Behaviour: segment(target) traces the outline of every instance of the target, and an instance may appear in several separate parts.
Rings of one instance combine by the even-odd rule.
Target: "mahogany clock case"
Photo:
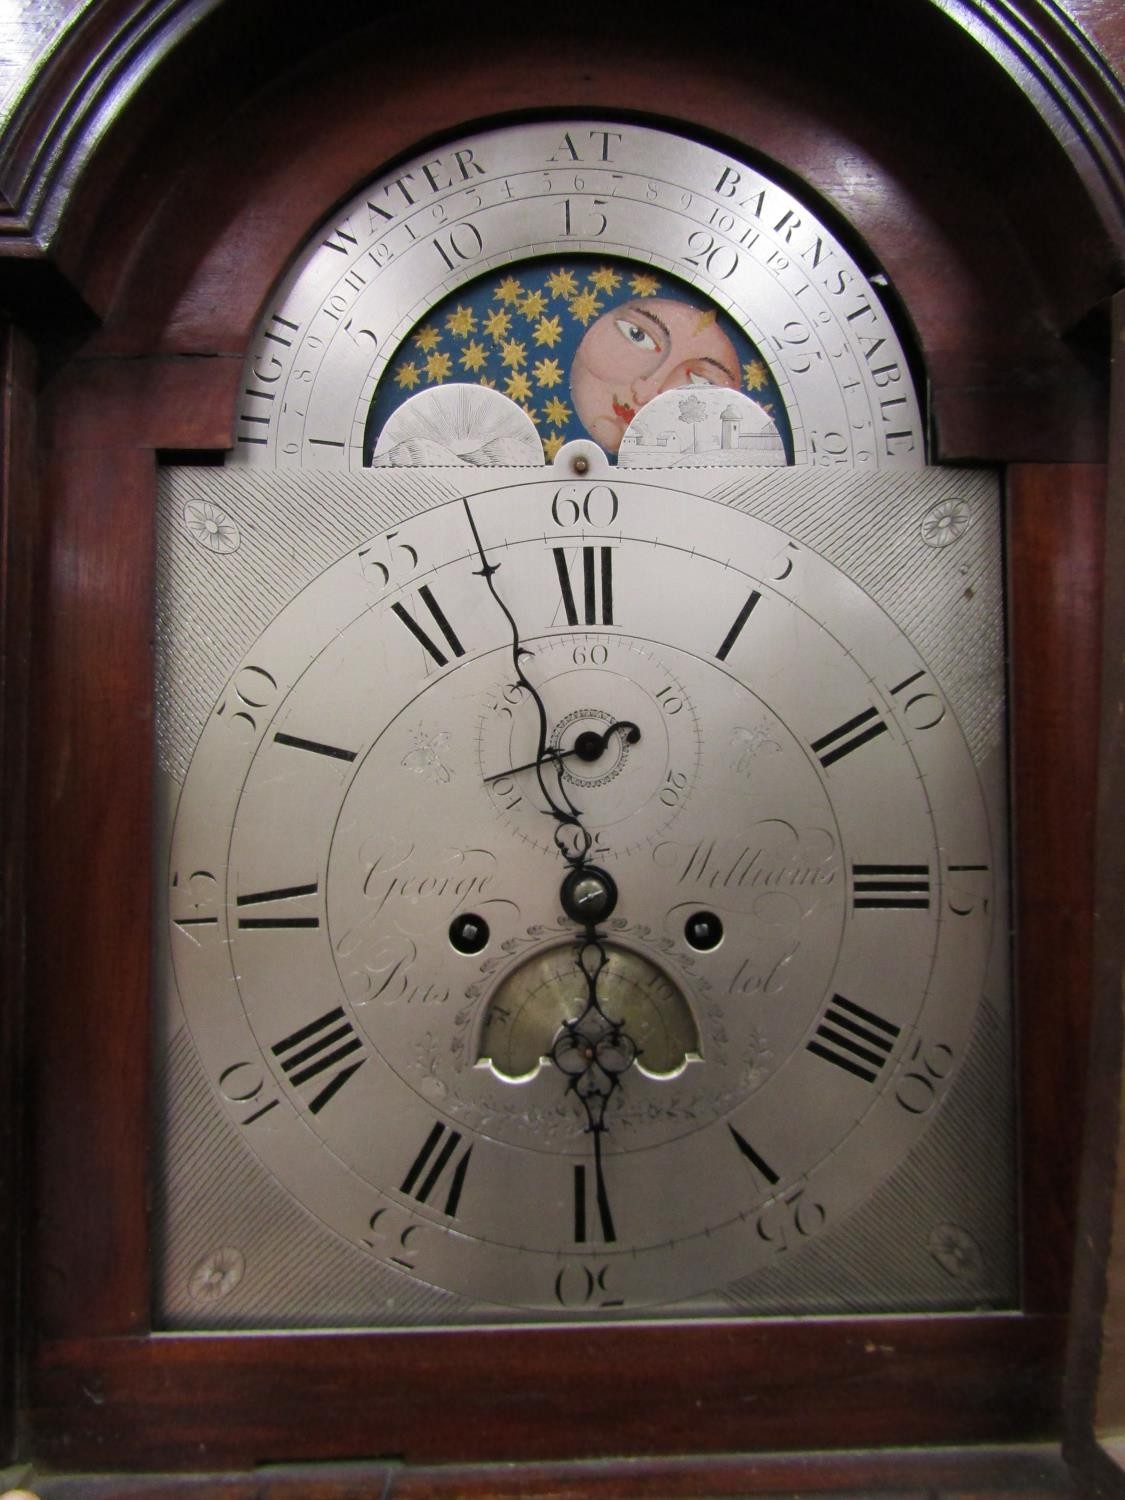
[[[397,1453],[414,1462],[1057,1439],[1075,1245],[1089,1036],[1103,523],[1105,386],[1096,311],[1113,289],[1116,224],[1011,82],[936,6],[875,4],[857,14],[813,2],[740,24],[733,8],[667,42],[585,14],[559,36],[545,22],[465,21],[439,5],[379,23],[343,4],[295,16],[282,40],[258,5],[216,7],[179,45],[92,155],[46,256],[8,251],[0,284],[10,305],[33,282],[47,289],[37,327],[9,330],[5,347],[6,646],[34,604],[34,648],[11,654],[6,704],[29,731],[9,739],[5,772],[14,835],[28,834],[26,1000],[21,1028],[7,1012],[3,1082],[24,1107],[21,1345],[27,1360],[20,1439],[31,1456],[68,1467],[197,1468]],[[158,455],[206,461],[230,447],[240,370],[250,332],[289,256],[327,212],[376,169],[481,120],[509,123],[549,105],[553,112],[647,118],[732,145],[800,181],[901,298],[929,385],[933,460],[1006,465],[1016,984],[1019,1005],[1024,1294],[1018,1314],[409,1335],[151,1336],[149,1273],[152,510]],[[309,1422],[310,1390],[328,1399],[332,1420]],[[7,974],[19,979],[19,944],[10,945]],[[942,108],[955,75],[961,111]],[[22,874],[18,842],[7,850],[8,870]]]

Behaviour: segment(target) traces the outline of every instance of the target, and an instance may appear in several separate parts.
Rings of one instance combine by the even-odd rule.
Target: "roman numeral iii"
[[[853,864],[853,909],[928,909],[930,905],[930,878],[928,865],[891,865]]]

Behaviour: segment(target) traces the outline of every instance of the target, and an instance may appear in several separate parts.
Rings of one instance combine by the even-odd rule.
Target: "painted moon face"
[[[605,312],[590,327],[579,344],[571,369],[571,391],[575,408],[589,435],[609,452],[617,454],[624,433],[639,409],[664,392],[691,386],[723,387],[736,391],[739,386],[739,360],[732,341],[720,327],[715,312],[678,299],[665,297],[625,302]]]

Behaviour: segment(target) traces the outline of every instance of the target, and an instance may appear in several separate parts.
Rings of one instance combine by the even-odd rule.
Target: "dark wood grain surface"
[[[32,816],[36,835],[29,852],[30,1049],[27,1062],[35,1105],[36,1172],[32,1203],[35,1328],[40,1337],[79,1326],[92,1335],[137,1332],[148,1327],[147,1141],[148,1135],[150,894],[152,853],[152,503],[155,480],[154,455],[145,449],[73,449],[45,453],[40,494],[49,519],[36,655]]]
[[[768,1321],[713,1325],[282,1336],[186,1337],[55,1341],[40,1346],[31,1395],[37,1453],[57,1467],[96,1466],[112,1453],[133,1468],[199,1467],[393,1454],[409,1462],[561,1459],[619,1454],[690,1453],[1048,1439],[1059,1427],[1059,1325],[1050,1319],[995,1315],[902,1319]]]
[[[1118,1003],[1125,971],[1125,783],[1125,367],[1119,361],[1114,380],[1114,441],[1111,453],[1106,548],[1107,562],[1101,746],[1102,773],[1098,805],[1098,860],[1095,917],[1095,984],[1102,1003],[1093,1046],[1093,1065],[1097,1070],[1097,1089],[1091,1093],[1088,1114],[1091,1213],[1095,1216],[1084,1285],[1086,1301],[1074,1333],[1087,1382],[1087,1419],[1096,1404],[1096,1429],[1112,1434],[1125,1430],[1125,1192],[1113,1193],[1114,1169],[1125,1117],[1121,1109],[1122,1008]],[[1125,352],[1125,292],[1115,298],[1115,347]],[[1090,1368],[1089,1350],[1102,1357]]]
[[[1085,1118],[1080,1106],[1087,1077],[1090,1013],[1100,688],[1105,472],[1101,466],[1015,466],[1007,472],[1014,898],[1016,991],[1020,1012],[1020,1067],[1023,1119],[1023,1204],[1025,1244],[1025,1305],[1032,1309],[1066,1307],[1071,1293],[1076,1202]]]
[[[20,1284],[26,1230],[24,1161],[26,1140],[24,1062],[25,933],[24,928],[27,821],[28,698],[33,669],[31,645],[32,569],[37,530],[34,351],[29,339],[9,325],[0,331],[0,852],[0,1201],[4,1222],[0,1237],[0,1465],[13,1453],[16,1437],[16,1414],[22,1355]]]

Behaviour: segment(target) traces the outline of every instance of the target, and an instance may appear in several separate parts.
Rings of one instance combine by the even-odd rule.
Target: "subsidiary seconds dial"
[[[762,429],[776,442],[770,461],[914,469],[925,460],[920,413],[905,353],[876,285],[810,206],[745,162],[687,137],[635,123],[588,120],[526,123],[453,140],[376,178],[313,234],[273,296],[254,335],[242,382],[234,455],[238,462],[280,467],[355,468],[369,464],[387,420],[409,394],[451,382],[488,384],[516,401],[531,418],[549,460],[566,440],[590,436],[612,455],[637,412],[665,391],[704,383],[742,392],[757,404]],[[415,462],[450,462],[422,446]]]

